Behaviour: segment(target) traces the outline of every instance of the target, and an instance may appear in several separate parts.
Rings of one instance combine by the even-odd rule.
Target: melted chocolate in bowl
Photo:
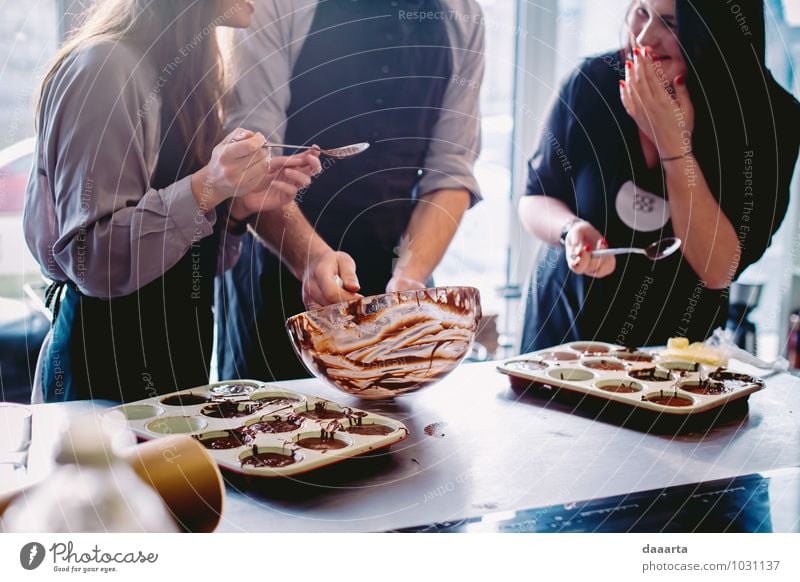
[[[190,393],[180,394],[176,394],[162,398],[160,402],[163,404],[171,406],[189,406],[201,404],[206,404],[212,400],[203,394]]]
[[[345,392],[369,399],[388,398],[433,384],[451,372],[469,352],[481,315],[479,290],[469,287],[440,287],[373,296],[302,313],[289,319],[286,324],[295,349],[311,372]]]

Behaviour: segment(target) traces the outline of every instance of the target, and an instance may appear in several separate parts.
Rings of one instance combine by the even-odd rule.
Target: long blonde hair
[[[185,160],[191,165],[201,165],[207,162],[214,146],[221,139],[223,119],[223,97],[225,93],[225,71],[215,28],[219,17],[220,0],[96,0],[86,11],[87,17],[73,32],[57,53],[41,84],[37,114],[45,88],[69,56],[76,51],[100,41],[125,41],[138,48],[149,58],[160,72],[169,71],[167,81],[161,93],[162,104],[182,141],[188,148]]]

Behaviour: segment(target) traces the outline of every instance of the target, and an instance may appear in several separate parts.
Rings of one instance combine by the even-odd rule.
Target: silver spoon
[[[370,143],[362,142],[345,146],[329,149],[320,149],[320,153],[329,157],[340,159],[351,157],[362,153],[370,147]],[[283,144],[266,143],[261,147],[266,148],[270,148],[274,147],[285,148],[300,150],[306,150],[315,149],[315,146],[299,146]]]
[[[591,257],[597,257],[626,254],[641,254],[653,261],[657,261],[665,258],[671,255],[679,249],[681,245],[681,239],[673,237],[669,237],[656,241],[643,248],[614,248],[594,250],[590,254]]]

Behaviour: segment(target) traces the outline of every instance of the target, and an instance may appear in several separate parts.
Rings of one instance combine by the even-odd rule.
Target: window
[[[477,287],[480,291],[486,321],[492,322],[492,316],[504,314],[505,304],[497,290],[506,283],[506,267],[509,247],[508,226],[511,198],[511,146],[513,123],[513,107],[516,6],[514,2],[507,0],[479,0],[483,13],[486,42],[486,69],[481,96],[482,128],[482,151],[476,166],[476,174],[484,198],[481,203],[467,213],[446,255],[434,274],[436,285],[469,285]],[[495,340],[490,332],[484,340],[490,355],[495,352]]]
[[[773,238],[772,244],[760,261],[748,268],[739,279],[741,283],[760,285],[762,289],[759,304],[749,317],[757,329],[757,354],[764,359],[771,360],[786,351],[790,312],[800,309],[800,230],[798,224],[800,217],[800,204],[797,199],[800,192],[800,167],[796,166],[789,209],[781,227]],[[800,0],[766,0],[767,42],[767,64],[776,80],[800,98],[800,79],[795,71],[800,63]]]
[[[23,279],[37,277],[38,269],[29,253],[22,237],[22,207],[33,148],[34,122],[33,113],[39,81],[57,46],[57,8],[55,0],[36,0],[32,2],[7,2],[3,4],[0,22],[0,55],[4,56],[0,64],[2,79],[0,86],[0,296],[20,296]]]

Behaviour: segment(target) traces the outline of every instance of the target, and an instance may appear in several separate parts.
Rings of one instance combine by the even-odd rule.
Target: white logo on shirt
[[[621,187],[616,198],[616,210],[623,223],[633,230],[641,232],[649,232],[657,230],[665,226],[670,219],[670,211],[668,202],[661,197],[636,187],[632,181],[627,181]]]

